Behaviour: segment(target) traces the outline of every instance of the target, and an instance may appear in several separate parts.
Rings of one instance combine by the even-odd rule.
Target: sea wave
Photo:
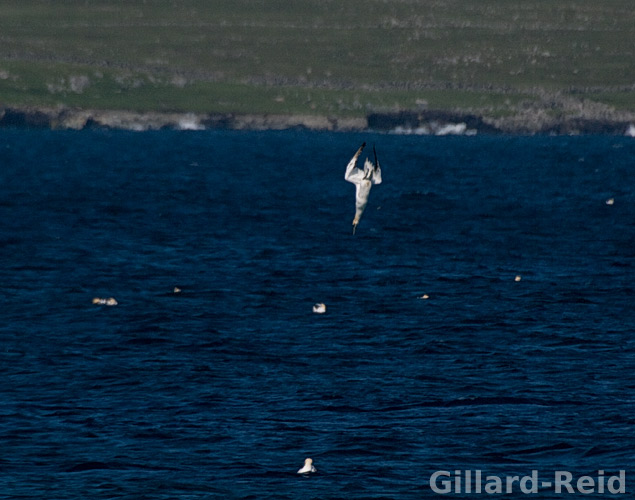
[[[463,122],[457,123],[442,123],[432,122],[415,128],[400,126],[396,127],[389,132],[398,135],[432,135],[436,136],[457,135],[473,136],[478,134],[478,130],[472,128],[468,128],[467,124]]]

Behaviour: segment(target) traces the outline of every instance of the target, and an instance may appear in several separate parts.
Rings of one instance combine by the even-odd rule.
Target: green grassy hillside
[[[0,105],[66,106],[105,109],[211,112],[293,113],[361,116],[370,112],[424,107],[480,111],[503,116],[556,95],[592,100],[629,111],[635,110],[635,17],[632,0],[300,0],[100,0],[3,0],[0,10]]]

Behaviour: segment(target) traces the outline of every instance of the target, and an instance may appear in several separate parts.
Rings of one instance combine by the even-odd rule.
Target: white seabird
[[[366,144],[365,141],[357,151],[346,167],[345,180],[354,184],[356,188],[355,216],[352,223],[354,235],[357,226],[367,204],[370,191],[372,185],[382,183],[381,170],[374,147],[373,150],[375,161],[374,165],[366,158],[363,170],[356,167],[357,160]]]
[[[115,298],[112,297],[108,298],[104,298],[96,297],[92,299],[92,303],[98,305],[114,306],[118,305],[118,303]]]
[[[316,303],[313,307],[313,312],[317,314],[324,314],[326,311],[326,305],[323,303]]]
[[[303,467],[296,472],[299,474],[313,473],[317,471],[315,467],[312,464],[313,462],[311,458],[306,458]]]

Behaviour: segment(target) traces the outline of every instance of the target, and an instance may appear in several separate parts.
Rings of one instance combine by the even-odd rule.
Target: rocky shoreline
[[[0,107],[0,128],[33,128],[59,130],[105,129],[141,131],[169,129],[178,130],[199,130],[218,129],[241,130],[271,130],[304,129],[320,131],[349,132],[370,131],[425,135],[465,135],[488,134],[531,135],[539,134],[562,135],[595,134],[635,136],[635,113],[583,108],[576,113],[555,112],[542,108],[528,108],[507,116],[490,116],[473,112],[459,111],[427,110],[370,113],[365,117],[351,118],[299,115],[212,113],[208,114],[182,113],[141,112],[34,107]]]

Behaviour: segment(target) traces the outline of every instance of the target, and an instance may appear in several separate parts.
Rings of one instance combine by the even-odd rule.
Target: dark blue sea
[[[635,489],[635,139],[623,137],[440,137],[306,132],[166,131],[150,132],[2,130],[0,136],[0,490],[3,499],[367,499],[628,497]],[[373,188],[366,211],[353,237],[354,186],[344,181],[345,166],[362,141],[377,147],[384,183]],[[511,492],[465,493],[467,473],[498,477],[539,475],[538,492],[526,495],[515,482]],[[623,470],[626,494],[581,494],[576,480],[589,475],[597,491]],[[550,486],[557,470],[571,473],[573,493]],[[318,472],[306,476],[295,472],[311,457]],[[117,306],[92,304],[96,298],[115,298]],[[327,304],[325,315],[311,312],[316,302]]]

